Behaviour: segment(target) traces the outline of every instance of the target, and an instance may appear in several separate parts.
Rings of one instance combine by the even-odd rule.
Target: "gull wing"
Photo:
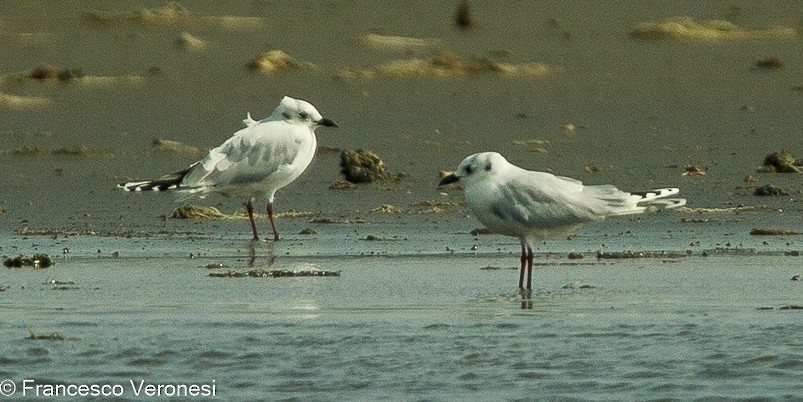
[[[306,145],[314,147],[314,136],[311,144],[305,144],[311,134],[307,127],[288,123],[283,121],[262,121],[241,129],[221,145],[213,149],[187,173],[180,186],[188,190],[206,187],[224,188],[230,185],[255,183],[267,180],[287,165],[292,165],[299,155],[300,148]]]
[[[583,202],[585,198],[583,194],[584,187],[581,182],[570,178],[561,177],[542,172],[524,171],[499,186],[499,195],[497,199],[491,206],[493,215],[504,221],[509,220],[522,227],[546,229],[574,226],[583,223],[602,219],[605,215],[600,215],[598,201],[594,199],[587,203]]]

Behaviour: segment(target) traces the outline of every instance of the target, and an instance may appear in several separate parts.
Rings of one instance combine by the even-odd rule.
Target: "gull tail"
[[[678,194],[680,190],[677,188],[662,188],[644,192],[634,192],[630,194],[633,196],[639,197],[635,203],[639,206],[646,207],[650,209],[656,209],[660,210],[677,208],[686,205],[686,199],[682,198],[667,198]]]
[[[183,179],[190,169],[188,169],[170,174],[164,175],[154,180],[144,181],[135,181],[119,184],[116,186],[119,188],[131,192],[138,192],[153,191],[155,192],[173,190],[178,189]]]

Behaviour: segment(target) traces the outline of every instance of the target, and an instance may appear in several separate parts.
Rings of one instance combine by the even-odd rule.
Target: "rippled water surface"
[[[3,313],[0,378],[41,383],[105,383],[126,385],[124,397],[134,398],[128,382],[214,384],[217,398],[281,400],[471,399],[554,400],[750,399],[795,400],[803,391],[803,342],[800,310],[781,309],[801,300],[801,286],[786,275],[800,268],[798,258],[717,256],[669,261],[656,259],[570,265],[566,259],[535,271],[536,289],[530,298],[515,290],[516,271],[510,268],[480,269],[499,265],[500,256],[456,256],[448,257],[276,258],[270,269],[321,269],[341,271],[341,276],[328,278],[258,278],[223,279],[207,277],[206,260],[185,258],[71,259],[45,271],[13,271],[3,279],[8,288],[0,302]],[[28,329],[40,335],[58,331],[64,340],[29,340]],[[53,290],[53,278],[73,280],[68,290]],[[237,265],[244,262],[232,257],[213,261]]]

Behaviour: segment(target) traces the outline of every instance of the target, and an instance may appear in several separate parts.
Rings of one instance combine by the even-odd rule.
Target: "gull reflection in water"
[[[248,245],[249,260],[247,264],[248,268],[255,268],[256,264],[257,257],[256,246],[259,242],[250,241]],[[276,258],[274,254],[274,246],[275,242],[268,242],[267,255],[263,257],[267,258],[267,265],[270,266],[275,262]]]
[[[521,298],[521,310],[532,310],[533,306],[532,289],[521,289],[521,287],[519,291]]]

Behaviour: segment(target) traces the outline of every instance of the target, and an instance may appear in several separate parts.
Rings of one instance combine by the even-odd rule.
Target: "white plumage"
[[[497,152],[485,152],[471,155],[464,159],[454,173],[445,177],[440,181],[439,186],[460,180],[464,185],[464,195],[472,215],[494,232],[519,238],[522,247],[521,268],[519,286],[523,288],[525,263],[529,272],[527,289],[531,289],[532,247],[536,241],[569,233],[583,224],[602,220],[606,217],[641,213],[649,209],[668,209],[685,205],[685,199],[667,198],[680,193],[678,188],[664,188],[641,193],[630,193],[622,191],[611,185],[586,186],[580,181],[543,172],[529,171],[512,164]]]
[[[179,200],[195,196],[204,197],[209,194],[216,193],[226,196],[245,198],[254,240],[259,240],[253,217],[253,201],[257,198],[267,199],[267,211],[274,234],[274,240],[280,240],[274,223],[272,206],[276,191],[291,183],[303,173],[314,157],[317,147],[314,130],[319,126],[338,127],[334,121],[322,117],[316,108],[306,101],[284,97],[270,116],[260,121],[252,120],[250,112],[243,121],[244,127],[219,146],[209,151],[205,157],[185,170],[163,176],[155,180],[123,183],[119,187],[128,191],[161,191],[170,190],[179,194]]]

